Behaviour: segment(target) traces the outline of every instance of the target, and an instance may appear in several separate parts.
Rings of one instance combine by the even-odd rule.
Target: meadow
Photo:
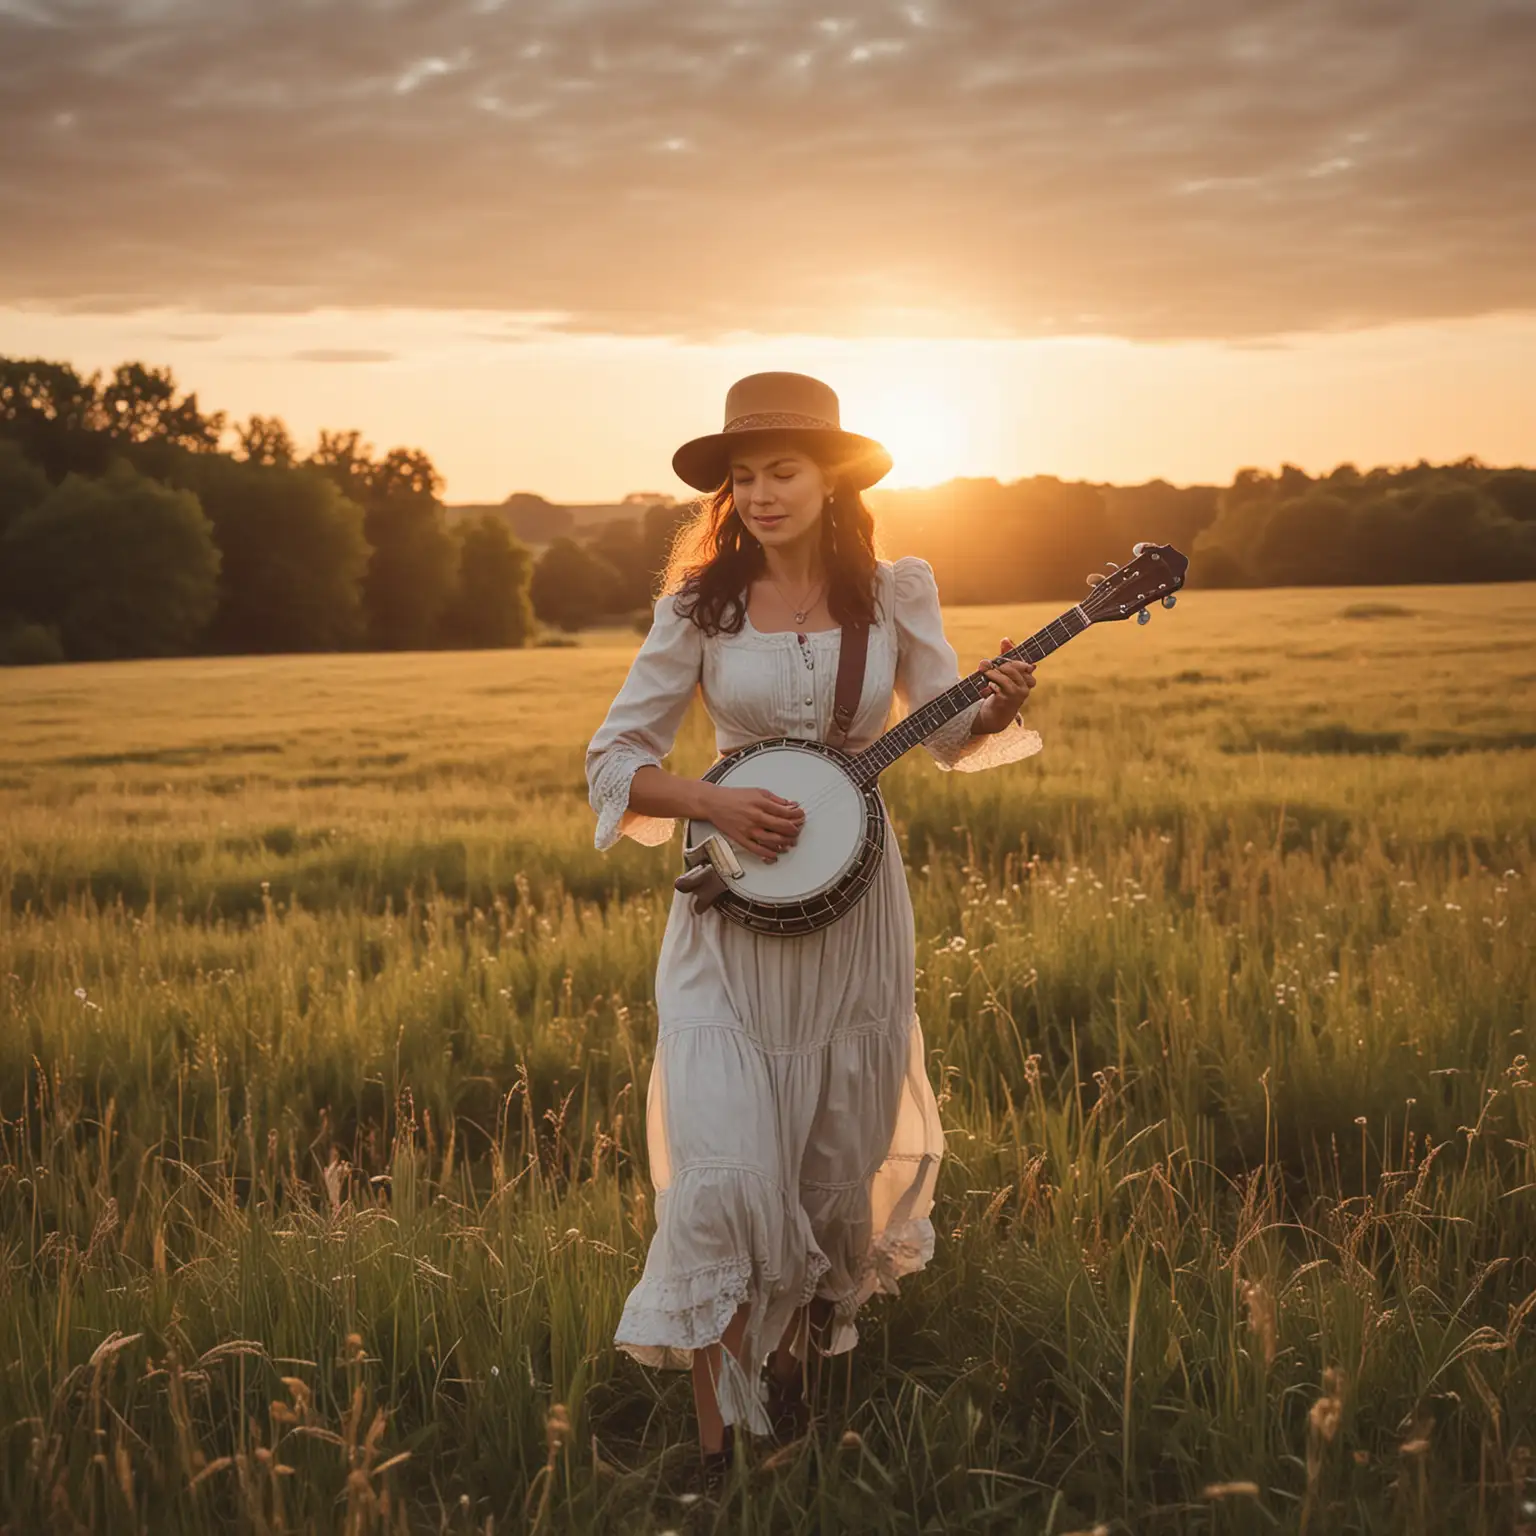
[[[943,774],[919,751],[883,779],[909,868],[918,935],[919,1005],[948,1135],[933,1265],[867,1311],[860,1348],[828,1374],[810,1441],[755,1460],[719,1509],[682,1498],[694,1449],[687,1378],[646,1374],[608,1342],[650,1235],[642,1108],[655,1024],[650,986],[679,846],[595,853],[580,759],[638,641],[617,631],[528,652],[210,659],[0,673],[0,1532],[665,1532],[1154,1532],[1536,1532],[1536,1098],[1531,1057],[1536,1014],[1536,588],[1513,586],[1191,593],[1152,625],[1096,628],[1043,665],[1030,712],[1047,745],[1038,758],[980,775]],[[1054,615],[1044,607],[947,614],[964,669]],[[707,767],[713,744],[696,705],[674,755],[683,772]]]

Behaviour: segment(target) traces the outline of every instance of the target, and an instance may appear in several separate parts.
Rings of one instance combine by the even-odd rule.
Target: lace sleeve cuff
[[[657,757],[636,748],[618,747],[609,751],[594,778],[588,800],[598,817],[594,845],[597,850],[606,851],[625,835],[644,845],[653,846],[668,842],[675,829],[675,819],[650,816],[628,809],[630,785],[635,772],[644,765],[662,766]]]
[[[980,771],[1027,758],[1041,751],[1043,744],[1040,734],[1016,720],[1000,732],[966,737],[955,747],[946,745],[943,756],[937,749],[933,754],[942,767],[967,772]],[[967,732],[981,706],[980,702],[966,711],[929,742],[931,746],[962,721]]]

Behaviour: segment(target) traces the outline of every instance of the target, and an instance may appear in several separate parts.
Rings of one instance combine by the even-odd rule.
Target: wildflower
[[[1309,1434],[1314,1443],[1331,1443],[1336,1436],[1342,1419],[1342,1375],[1336,1368],[1332,1367],[1325,1370],[1323,1377],[1323,1394],[1313,1404],[1309,1412]]]
[[[1259,1338],[1263,1352],[1266,1366],[1273,1364],[1277,1349],[1277,1333],[1275,1301],[1262,1282],[1252,1281],[1244,1283],[1242,1294],[1247,1313],[1248,1330]]]

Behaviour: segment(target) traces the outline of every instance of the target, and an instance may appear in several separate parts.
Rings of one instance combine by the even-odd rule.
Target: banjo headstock
[[[1135,615],[1143,625],[1151,619],[1148,610],[1158,600],[1168,609],[1174,606],[1176,593],[1184,584],[1188,563],[1187,557],[1169,545],[1157,545],[1142,541],[1134,546],[1134,558],[1127,566],[1114,568],[1111,574],[1090,576],[1093,590],[1080,606],[1092,623],[1126,620]]]

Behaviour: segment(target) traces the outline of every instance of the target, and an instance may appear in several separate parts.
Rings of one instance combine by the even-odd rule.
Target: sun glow
[[[841,400],[843,422],[848,428],[878,439],[889,450],[895,463],[890,474],[881,484],[890,488],[932,486],[968,472],[974,465],[971,423],[964,412],[965,396],[946,388],[942,378],[892,378],[846,389]]]

